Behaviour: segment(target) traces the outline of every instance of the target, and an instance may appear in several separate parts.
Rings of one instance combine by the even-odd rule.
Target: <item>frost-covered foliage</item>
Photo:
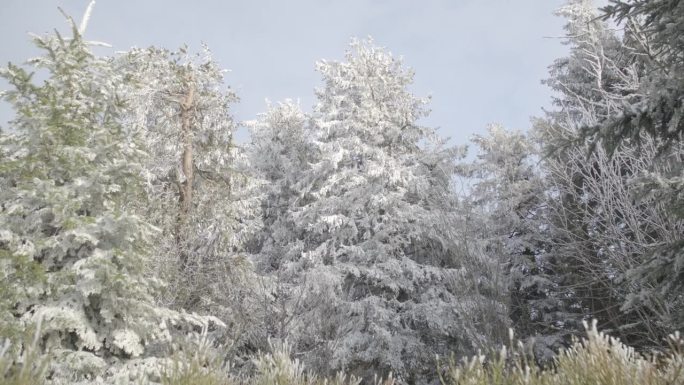
[[[581,332],[584,319],[597,318],[601,328],[640,348],[661,345],[664,337],[682,327],[682,281],[683,235],[681,179],[684,151],[678,134],[658,134],[658,124],[649,128],[645,113],[651,114],[651,119],[675,128],[678,104],[665,104],[660,110],[663,116],[648,109],[664,100],[661,91],[649,90],[655,77],[670,76],[672,81],[680,75],[665,72],[645,51],[655,47],[655,35],[662,34],[674,39],[668,31],[677,29],[678,6],[671,3],[616,2],[610,12],[628,21],[622,38],[613,32],[602,20],[590,1],[571,0],[557,12],[567,19],[566,31],[570,54],[555,61],[545,82],[555,93],[553,103],[557,107],[535,122],[535,129],[529,139],[492,127],[488,136],[473,139],[479,150],[478,160],[462,168],[472,179],[467,201],[471,207],[467,210],[470,238],[485,245],[485,252],[506,263],[510,285],[510,313],[514,325],[523,336],[538,335],[536,347],[539,358],[569,342],[572,335]],[[671,58],[661,44],[651,55]],[[663,18],[669,20],[667,27],[655,27]],[[669,9],[673,14],[664,16],[663,9]]]
[[[617,35],[600,20],[598,12],[593,5],[591,0],[571,0],[557,11],[557,15],[566,19],[565,29],[567,36],[565,43],[570,47],[570,55],[556,60],[550,68],[551,77],[544,82],[556,93],[552,99],[553,103],[563,111],[555,116],[558,120],[562,120],[564,124],[579,132],[585,127],[594,125],[614,112],[617,105],[622,102],[617,98],[622,94],[632,92],[638,87],[639,81],[637,64],[631,62],[624,54],[621,42]],[[574,139],[567,134],[557,139]]]
[[[662,344],[665,337],[684,326],[684,158],[682,140],[682,3],[670,0],[614,1],[604,11],[626,30],[621,36],[610,30],[588,0],[571,0],[557,12],[567,18],[569,55],[553,63],[548,80],[555,108],[539,119],[530,135],[491,126],[487,135],[473,137],[477,157],[467,164],[464,148],[452,147],[421,120],[428,115],[427,102],[409,92],[414,75],[386,50],[354,39],[344,60],[316,63],[324,81],[311,114],[290,101],[271,106],[257,120],[247,123],[252,140],[243,150],[232,141],[237,128],[230,111],[238,97],[222,83],[224,74],[206,48],[198,55],[156,48],[136,49],[111,57],[96,57],[82,37],[91,8],[69,39],[56,34],[33,39],[44,55],[29,62],[45,82],[36,83],[28,69],[11,64],[0,72],[12,88],[0,95],[15,108],[16,117],[0,136],[0,381],[12,383],[89,384],[356,384],[389,377],[385,384],[467,383],[476,384],[683,383],[681,340],[673,338],[674,353],[649,360],[591,328],[588,339],[551,358],[581,332],[583,321],[596,317],[599,327],[641,350]],[[437,369],[435,356],[468,356],[502,343],[510,323],[531,343],[535,360],[554,367],[549,372],[528,363],[532,357],[518,348],[487,361],[483,357]],[[463,197],[456,192],[455,177],[466,177]]]
[[[644,279],[635,279],[635,272],[648,266],[654,251],[659,249],[663,243],[679,239],[684,230],[684,224],[670,215],[664,202],[652,198],[635,200],[640,188],[631,181],[649,168],[666,171],[673,167],[674,162],[659,162],[655,143],[645,137],[640,148],[622,148],[609,157],[603,149],[597,149],[587,158],[585,148],[575,150],[573,156],[562,162],[550,159],[545,163],[550,189],[557,195],[548,203],[551,243],[562,294],[558,297],[575,298],[576,308],[557,319],[566,320],[596,317],[602,326],[626,341],[640,346],[659,345],[663,336],[681,327],[682,300],[655,289],[654,282]],[[648,295],[649,300],[642,303],[643,295]]]
[[[36,36],[33,41],[44,54],[29,63],[48,77],[43,83],[35,84],[28,70],[11,64],[0,73],[13,87],[2,95],[15,109],[16,117],[11,123],[11,130],[1,137],[2,166],[0,170],[3,188],[0,192],[0,264],[3,296],[0,302],[1,329],[19,348],[22,344],[14,336],[36,323],[42,324],[38,338],[40,349],[57,357],[49,371],[56,376],[65,373],[74,380],[91,376],[113,362],[144,356],[150,346],[170,343],[176,324],[189,322],[201,325],[209,319],[177,313],[155,305],[152,295],[160,282],[145,275],[143,268],[150,251],[151,240],[159,231],[129,209],[130,203],[140,199],[145,190],[141,176],[144,153],[141,149],[141,138],[120,123],[125,108],[124,77],[114,69],[110,60],[93,55],[72,21],[73,35],[69,39],[58,35]],[[75,366],[89,366],[81,372]]]
[[[589,1],[572,1],[559,12],[568,19],[570,56],[556,61],[547,82],[558,93],[554,101],[558,108],[536,123],[536,133],[543,147],[543,167],[549,195],[547,218],[550,226],[547,259],[553,261],[554,279],[559,288],[556,294],[559,312],[550,318],[557,328],[578,331],[583,319],[597,318],[601,328],[617,335],[625,342],[639,346],[658,346],[666,335],[682,327],[682,237],[684,222],[676,210],[681,204],[681,177],[684,152],[680,141],[670,142],[652,134],[642,121],[643,132],[616,134],[614,123],[628,106],[649,103],[643,95],[658,95],[644,91],[644,83],[659,72],[639,53],[636,18],[626,31],[622,41],[598,19],[598,14]],[[593,139],[585,136],[588,127],[600,127],[601,133]]]
[[[652,163],[632,181],[637,199],[647,205],[656,202],[666,211],[669,218],[680,230],[678,236],[661,239],[657,246],[648,251],[646,262],[632,268],[628,278],[632,282],[643,282],[650,286],[637,293],[632,293],[623,308],[630,309],[644,306],[651,309],[651,303],[675,303],[667,312],[670,319],[665,322],[670,330],[684,328],[684,315],[681,302],[684,297],[684,238],[680,229],[684,226],[684,148],[682,144],[684,133],[684,43],[684,3],[670,0],[651,1],[612,1],[610,6],[605,8],[606,15],[624,26],[626,50],[631,51],[629,57],[640,67],[638,88],[623,97],[623,102],[603,121],[599,122],[601,131],[598,136],[608,143],[614,142],[635,141],[639,143],[642,136],[651,139],[657,150],[657,156]],[[662,312],[656,312],[657,317],[661,317]]]
[[[587,337],[561,352],[555,360],[554,368],[543,370],[533,364],[529,359],[529,355],[523,345],[504,347],[498,352],[489,357],[480,355],[458,362],[452,358],[441,375],[442,384],[465,385],[512,385],[517,384],[542,385],[569,385],[604,384],[627,385],[652,384],[664,385],[684,383],[684,343],[678,333],[670,336],[668,340],[669,348],[664,354],[641,355],[618,339],[597,331],[595,322],[590,328],[585,322],[587,329]]]
[[[643,135],[659,139],[659,149],[665,149],[671,144],[681,143],[684,133],[684,60],[684,4],[676,0],[655,0],[651,1],[629,0],[611,0],[611,4],[603,8],[603,19],[612,19],[624,28],[624,54],[638,70],[639,81],[638,87],[609,95],[606,101],[612,103],[614,107],[607,117],[596,125],[585,128],[587,136],[602,140],[602,144],[610,149],[615,148],[624,140],[628,139],[638,142]]]
[[[266,349],[268,336],[281,340],[288,339],[294,344],[306,329],[294,329],[293,319],[300,316],[302,309],[314,304],[304,298],[298,282],[298,270],[288,268],[290,262],[298,259],[303,249],[304,229],[297,225],[295,214],[308,200],[303,193],[307,186],[305,175],[319,158],[318,153],[313,141],[313,132],[308,122],[309,118],[301,111],[300,107],[290,101],[270,107],[258,120],[250,123],[251,142],[249,147],[250,165],[264,179],[262,208],[263,230],[253,242],[252,247],[256,253],[256,267],[261,276],[262,291],[260,297],[265,305],[258,332],[262,335],[259,349]]]
[[[313,141],[314,132],[308,123],[309,119],[301,110],[299,106],[290,101],[274,106],[270,106],[267,112],[258,120],[250,123],[251,142],[249,150],[250,158],[250,166],[265,180],[262,211],[264,224],[263,232],[259,240],[259,269],[266,272],[278,269],[280,262],[295,259],[301,252],[301,242],[293,216],[297,208],[306,204],[306,197],[302,196],[307,186],[306,173],[310,171],[311,165],[320,159],[319,152]]]
[[[40,333],[34,332],[32,338],[26,338],[22,341],[18,339],[14,339],[16,344],[19,340],[23,343],[21,350],[12,346],[12,341],[8,340],[4,340],[0,346],[0,382],[6,385],[42,385],[45,381],[49,361],[42,353],[40,347],[38,346]]]
[[[246,166],[246,160],[240,149],[232,143],[236,127],[230,113],[230,107],[237,99],[234,93],[223,84],[224,70],[220,69],[206,47],[199,55],[190,55],[185,48],[175,52],[154,48],[132,50],[116,60],[119,69],[130,74],[134,89],[126,121],[130,128],[141,135],[150,156],[144,165],[145,189],[148,198],[141,208],[152,223],[162,229],[162,235],[155,239],[155,255],[160,256],[151,262],[150,273],[164,278],[168,284],[160,300],[162,304],[178,309],[208,313],[219,317],[229,324],[233,339],[250,334],[246,327],[253,323],[251,301],[255,284],[250,263],[245,253],[245,244],[260,227],[257,213],[260,196]]]
[[[587,330],[587,338],[576,342],[556,356],[554,368],[542,369],[534,365],[528,346],[511,338],[510,344],[487,355],[479,354],[473,357],[459,360],[453,356],[444,362],[439,362],[434,369],[442,384],[499,385],[529,384],[574,385],[597,384],[635,385],[640,384],[670,385],[683,383],[684,379],[684,342],[677,332],[667,339],[668,348],[660,352],[642,355],[618,340],[598,331],[594,322]],[[291,348],[286,344],[272,343],[267,352],[258,353],[252,359],[253,371],[248,375],[236,375],[222,359],[221,353],[205,335],[193,345],[188,345],[185,351],[164,362],[150,382],[131,374],[141,372],[143,368],[129,368],[129,372],[120,370],[117,381],[107,382],[113,384],[187,385],[221,385],[244,384],[267,385],[358,385],[362,380],[339,371],[335,376],[325,378],[310,371],[297,359],[293,358]],[[29,350],[19,357],[5,349],[0,349],[0,379],[7,385],[33,385],[45,383],[42,373],[46,362],[44,358],[36,356]],[[371,383],[377,385],[392,385],[398,383],[392,376],[384,379],[375,377]],[[56,382],[56,384],[105,384],[99,379],[85,382]],[[13,360],[21,359],[21,365],[13,365]]]
[[[498,278],[496,270],[472,270],[488,264],[483,254],[469,255],[459,251],[455,238],[456,197],[450,190],[455,160],[461,151],[446,146],[433,129],[421,126],[418,119],[426,115],[425,100],[414,97],[407,89],[412,80],[412,73],[401,66],[401,62],[384,50],[367,43],[353,41],[345,62],[322,61],[317,64],[326,85],[317,92],[318,101],[307,129],[306,120],[288,104],[271,111],[262,124],[273,144],[258,155],[275,157],[267,163],[284,196],[280,201],[289,206],[290,213],[278,221],[274,215],[269,233],[294,239],[288,251],[271,257],[271,275],[284,279],[293,288],[281,308],[296,352],[302,352],[304,361],[314,369],[331,371],[345,369],[364,377],[392,372],[406,381],[422,382],[433,375],[434,355],[454,351],[469,353],[490,342],[505,323],[506,308],[488,289],[489,282]],[[301,169],[278,171],[276,165],[301,164]],[[287,144],[279,141],[281,133],[294,132]],[[310,158],[296,152],[309,147],[314,149]]]
[[[473,184],[466,198],[473,212],[466,228],[469,237],[483,243],[487,253],[497,258],[504,267],[507,274],[510,318],[518,334],[527,337],[538,333],[546,328],[546,315],[556,304],[547,294],[553,289],[553,283],[548,275],[550,266],[544,259],[547,231],[545,212],[546,194],[544,182],[537,164],[537,149],[532,140],[522,133],[509,131],[495,123],[488,128],[488,136],[475,135],[472,141],[476,146],[476,161],[463,167]]]

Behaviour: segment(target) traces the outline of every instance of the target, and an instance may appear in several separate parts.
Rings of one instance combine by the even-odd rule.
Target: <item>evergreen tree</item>
[[[296,225],[295,214],[308,200],[304,190],[307,185],[305,175],[310,171],[311,165],[320,159],[314,145],[308,116],[302,112],[299,106],[289,101],[270,107],[258,120],[250,123],[251,142],[249,148],[250,165],[263,180],[262,220],[265,227],[252,244],[256,258],[256,268],[262,278],[261,300],[264,304],[261,318],[262,348],[267,349],[267,337],[287,340],[296,346],[302,336],[307,335],[307,323],[296,322],[309,307],[314,305],[311,298],[305,301],[298,277],[299,267],[298,261],[303,250],[304,230]]]
[[[681,170],[681,143],[667,144],[643,131],[635,138],[626,136],[617,143],[606,137],[585,138],[588,127],[609,128],[620,109],[634,101],[644,84],[644,74],[649,71],[630,45],[635,41],[628,32],[622,42],[599,21],[597,12],[588,1],[572,1],[559,12],[567,18],[571,56],[555,61],[548,84],[559,93],[555,100],[558,110],[549,113],[546,120],[537,121],[537,132],[544,149],[543,166],[549,187],[548,216],[551,225],[549,259],[553,261],[555,278],[560,288],[557,295],[563,310],[554,317],[557,326],[570,331],[581,331],[581,320],[596,317],[602,329],[619,335],[621,339],[633,345],[648,346],[660,344],[663,337],[675,329],[682,310],[677,263],[672,260],[681,249],[682,221],[669,210],[674,200],[659,200],[656,195],[639,193],[651,177],[663,181]],[[653,274],[650,279],[640,279],[641,274]]]
[[[508,131],[496,123],[489,126],[487,136],[476,135],[471,141],[477,146],[476,160],[465,168],[474,182],[466,200],[476,210],[468,228],[472,238],[483,242],[487,254],[497,258],[504,265],[508,276],[510,317],[517,334],[524,338],[541,334],[552,334],[545,317],[557,305],[551,294],[554,289],[549,262],[543,259],[547,249],[546,238],[548,234],[545,215],[546,192],[540,171],[536,166],[537,150],[531,140],[523,133]]]
[[[642,134],[659,139],[658,146],[661,151],[673,144],[681,143],[684,132],[684,123],[682,117],[684,113],[683,95],[684,91],[684,20],[684,4],[676,0],[611,0],[609,5],[603,8],[602,18],[606,20],[611,18],[625,29],[625,44],[629,51],[624,54],[640,66],[639,87],[621,92],[620,98],[615,98],[615,107],[609,116],[598,124],[585,126],[585,136],[600,141],[609,151],[618,147],[623,140],[640,141]]]
[[[301,298],[306,303],[290,326],[303,332],[296,350],[306,352],[306,361],[314,367],[325,370],[346,369],[363,376],[392,371],[409,382],[425,382],[433,374],[434,354],[472,353],[506,333],[506,310],[496,293],[497,268],[485,255],[461,253],[454,239],[457,201],[450,189],[458,149],[446,148],[433,129],[421,126],[418,121],[427,114],[425,100],[414,97],[407,89],[412,80],[412,73],[402,68],[401,63],[384,50],[354,40],[344,62],[318,62],[325,86],[317,91],[318,101],[312,117],[316,148],[321,157],[310,166],[301,179],[304,185],[297,188],[301,202],[292,215],[295,234],[301,234],[301,250],[287,266],[295,275]]]
[[[139,137],[121,124],[121,116],[126,107],[123,75],[113,70],[110,60],[94,56],[81,36],[85,23],[78,30],[72,20],[73,37],[65,38],[58,34],[34,38],[35,45],[46,54],[30,62],[34,67],[49,76],[40,86],[31,81],[33,73],[11,64],[0,73],[13,87],[2,96],[13,105],[17,116],[1,140],[2,166],[0,173],[4,188],[0,192],[0,259],[3,293],[1,308],[3,324],[22,331],[37,321],[41,323],[40,335],[41,347],[55,356],[54,377],[64,376],[72,380],[102,374],[107,364],[148,354],[145,349],[152,344],[170,342],[175,323],[192,321],[201,326],[207,319],[177,313],[155,305],[151,296],[160,283],[144,275],[143,268],[150,251],[150,243],[157,230],[131,211],[131,203],[144,198],[141,171],[144,155]]]
[[[260,198],[247,164],[246,154],[232,141],[237,127],[231,115],[231,107],[237,100],[235,93],[224,85],[224,74],[205,46],[200,54],[191,55],[185,47],[176,52],[151,47],[147,49],[134,49],[116,59],[117,68],[131,78],[131,106],[124,121],[142,137],[144,145],[150,154],[142,168],[146,180],[145,191],[148,198],[140,209],[153,224],[161,229],[162,235],[155,238],[154,249],[156,258],[149,263],[150,274],[163,277],[169,284],[157,300],[164,306],[217,316],[230,325],[228,339],[235,348],[250,339],[249,327],[254,323],[254,295],[255,285],[251,263],[246,252],[246,244],[261,227],[257,212]]]
[[[249,149],[250,165],[265,181],[262,209],[264,229],[258,248],[260,250],[259,271],[268,272],[281,268],[280,264],[297,259],[297,254],[302,251],[299,246],[301,234],[296,234],[293,213],[306,203],[302,193],[306,184],[304,179],[312,164],[320,160],[312,137],[314,133],[309,124],[309,117],[303,113],[299,106],[289,100],[276,106],[272,106],[256,121],[250,123],[251,143]]]
[[[596,126],[585,128],[587,132],[600,140],[609,150],[629,141],[640,142],[647,138],[653,143],[658,151],[654,163],[634,178],[635,196],[646,205],[656,203],[667,212],[678,236],[659,239],[657,247],[649,249],[646,261],[630,270],[628,277],[629,282],[644,282],[651,287],[632,294],[622,308],[627,310],[645,306],[662,319],[666,331],[681,330],[684,326],[684,239],[681,235],[684,230],[684,134],[684,60],[684,2],[669,0],[645,1],[627,0],[611,0],[611,5],[604,7],[604,18],[613,20],[624,27],[626,45],[629,50],[629,56],[639,67],[639,85],[617,100],[621,101],[608,117]],[[652,307],[653,303],[667,303],[665,311]]]

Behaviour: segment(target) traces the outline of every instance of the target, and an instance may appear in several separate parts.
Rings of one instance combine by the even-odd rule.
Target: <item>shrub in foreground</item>
[[[552,367],[545,369],[539,368],[521,343],[516,346],[505,347],[489,356],[481,355],[458,361],[453,357],[438,369],[441,385],[684,385],[684,341],[678,333],[669,337],[669,349],[646,356],[623,344],[617,339],[597,331],[595,322],[591,327],[587,327],[587,338],[577,342],[557,356]],[[204,334],[204,338],[193,348],[177,354],[170,360],[159,364],[160,378],[143,377],[133,380],[135,376],[117,375],[107,379],[99,378],[92,383],[107,384],[218,385],[254,384],[259,385],[361,385],[362,379],[340,373],[333,378],[325,378],[307,371],[297,359],[293,359],[288,344],[273,344],[270,353],[260,353],[251,361],[253,370],[249,374],[239,374],[227,362]],[[61,378],[50,378],[48,356],[36,354],[35,343],[27,342],[22,350],[10,349],[7,343],[0,347],[0,383],[9,385],[64,384]],[[379,385],[402,384],[401,379],[390,378],[385,380],[367,379],[367,383]],[[128,383],[121,378],[131,378]]]
[[[449,361],[440,376],[443,385],[603,385],[684,385],[684,342],[678,333],[670,336],[668,350],[646,356],[623,344],[617,339],[597,331],[595,321],[591,327],[587,327],[587,338],[577,342],[557,356],[552,367],[545,370],[540,368],[530,359],[531,355],[526,353],[522,344],[510,349],[503,348],[489,359],[481,355],[457,362],[454,358]]]

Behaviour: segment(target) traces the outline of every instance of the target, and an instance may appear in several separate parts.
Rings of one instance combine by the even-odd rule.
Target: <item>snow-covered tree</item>
[[[624,26],[624,40],[628,57],[639,66],[639,84],[636,88],[616,99],[621,101],[612,114],[588,131],[609,146],[615,147],[625,142],[640,143],[644,137],[647,147],[655,145],[658,151],[653,163],[640,173],[633,182],[636,197],[647,205],[657,202],[667,213],[673,223],[680,229],[684,226],[684,147],[682,143],[684,136],[684,45],[682,41],[684,34],[684,2],[669,0],[645,1],[627,1],[615,0],[603,9],[605,18],[612,18],[619,25]],[[648,282],[652,289],[634,293],[623,307],[629,309],[663,301],[678,304],[669,320],[674,322],[664,322],[669,330],[678,330],[684,328],[684,307],[680,304],[684,294],[684,237],[677,237],[660,239],[657,246],[648,252],[647,261],[640,266],[633,268],[628,275],[631,282]]]
[[[126,108],[125,77],[113,69],[110,59],[95,56],[81,36],[87,20],[88,11],[80,28],[71,22],[73,35],[68,39],[58,34],[34,37],[34,42],[45,54],[29,62],[47,79],[36,85],[29,70],[11,64],[0,73],[13,87],[2,95],[14,108],[16,116],[0,140],[2,190],[0,196],[0,266],[3,296],[0,303],[2,330],[8,324],[16,330],[24,330],[35,322],[41,322],[40,347],[55,356],[55,376],[67,375],[70,380],[101,374],[111,362],[147,355],[151,344],[170,342],[175,323],[195,320],[200,325],[205,319],[177,313],[154,304],[153,293],[160,283],[144,274],[144,266],[149,255],[151,240],[159,231],[130,209],[130,203],[142,199],[144,188],[141,172],[144,157],[140,137],[123,125],[121,117]]]
[[[262,278],[261,300],[264,304],[262,316],[262,348],[266,348],[267,336],[297,344],[298,338],[305,333],[306,325],[299,322],[300,329],[294,329],[295,321],[307,307],[312,306],[311,299],[304,301],[299,285],[297,263],[303,249],[304,229],[297,226],[294,215],[308,201],[303,192],[306,186],[306,174],[310,171],[311,165],[319,160],[318,153],[313,141],[313,135],[307,115],[303,113],[299,106],[288,100],[275,106],[269,105],[269,109],[257,120],[250,123],[251,142],[249,147],[250,165],[264,181],[262,211],[263,230],[252,244],[256,255],[256,267]]]
[[[296,244],[302,242],[294,232],[297,226],[293,224],[293,211],[306,203],[301,194],[306,185],[305,176],[312,164],[318,161],[319,157],[312,137],[314,133],[309,126],[307,117],[298,105],[289,100],[276,106],[272,106],[256,121],[250,123],[251,144],[249,148],[250,158],[250,165],[266,182],[262,209],[263,213],[264,229],[263,238],[259,240],[259,250],[262,258],[259,262],[261,271],[269,272],[280,267],[278,263],[295,259],[295,255],[302,251]]]
[[[231,115],[230,106],[237,101],[236,95],[224,85],[224,74],[206,47],[200,54],[190,55],[185,47],[176,52],[151,47],[147,49],[135,49],[117,58],[118,69],[129,75],[134,86],[131,107],[125,121],[143,138],[143,142],[150,155],[144,166],[148,199],[141,208],[153,224],[162,229],[162,235],[155,239],[155,258],[150,267],[151,274],[160,275],[169,283],[160,302],[173,308],[212,314],[219,317],[230,325],[231,339],[248,337],[253,309],[249,308],[254,286],[250,261],[245,252],[245,243],[261,228],[258,216],[259,194],[247,168],[247,160],[241,149],[232,142],[237,127]]]
[[[625,55],[640,68],[638,87],[626,90],[620,94],[606,95],[606,101],[614,102],[615,108],[609,116],[598,124],[585,127],[587,136],[600,140],[609,150],[618,146],[625,139],[638,142],[643,135],[659,139],[658,146],[661,151],[670,145],[682,142],[684,132],[684,125],[682,117],[684,113],[684,62],[684,46],[683,42],[684,28],[684,4],[676,0],[657,0],[651,1],[629,0],[611,0],[611,4],[603,8],[603,19],[612,19],[624,28]]]
[[[549,266],[543,259],[546,233],[545,214],[546,193],[540,170],[536,167],[537,151],[532,140],[522,133],[509,131],[497,124],[488,126],[488,135],[475,135],[471,141],[477,146],[476,160],[465,168],[474,183],[468,193],[467,201],[473,208],[473,217],[466,229],[471,237],[484,243],[487,254],[499,260],[504,266],[508,276],[510,317],[518,335],[524,338],[548,330],[544,316],[555,305],[548,294],[553,288],[553,282],[547,277]]]
[[[682,142],[668,144],[645,130],[614,136],[615,120],[625,116],[622,111],[630,105],[638,105],[647,93],[642,93],[646,74],[652,73],[640,58],[632,34],[627,32],[622,42],[598,19],[598,14],[589,1],[572,1],[559,12],[568,18],[568,42],[571,46],[571,55],[555,62],[548,83],[558,94],[554,101],[558,109],[537,123],[537,133],[544,147],[543,165],[549,188],[548,217],[551,226],[549,255],[553,256],[556,281],[559,285],[558,299],[566,304],[553,322],[562,329],[581,330],[581,320],[597,317],[601,328],[620,335],[624,341],[641,346],[659,344],[663,337],[681,325],[681,274],[676,261],[681,249],[682,220],[670,209],[676,200],[667,186],[672,176],[681,174]],[[643,185],[660,181],[650,194],[643,194]],[[666,189],[669,199],[657,198]]]
[[[506,309],[489,289],[489,280],[497,280],[496,271],[486,270],[483,266],[492,267],[484,255],[463,255],[455,241],[456,198],[450,190],[455,160],[461,150],[447,147],[433,129],[420,125],[419,120],[427,114],[426,100],[417,98],[407,91],[414,75],[388,52],[369,43],[354,41],[346,56],[347,62],[322,61],[317,64],[326,85],[317,91],[318,101],[312,116],[312,129],[316,130],[315,145],[319,158],[306,168],[297,187],[298,203],[293,208],[291,225],[298,236],[297,250],[284,265],[301,292],[292,299],[301,304],[297,316],[290,325],[299,335],[295,349],[305,354],[305,361],[314,367],[325,370],[346,369],[363,376],[392,371],[408,382],[424,382],[433,372],[435,354],[470,353],[494,340],[506,330]]]

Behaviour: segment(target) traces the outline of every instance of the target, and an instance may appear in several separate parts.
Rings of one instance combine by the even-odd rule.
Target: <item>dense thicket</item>
[[[682,270],[684,222],[680,212],[682,199],[681,180],[683,172],[681,133],[675,126],[681,102],[660,104],[654,111],[651,103],[662,103],[663,93],[676,92],[672,87],[656,87],[653,83],[676,82],[681,75],[674,62],[667,68],[670,53],[661,47],[655,52],[659,34],[654,31],[644,36],[644,29],[649,22],[637,15],[646,5],[635,2],[622,36],[617,36],[598,17],[599,13],[586,1],[576,1],[560,10],[568,19],[570,56],[559,60],[551,67],[551,78],[546,82],[558,93],[553,102],[558,108],[538,121],[535,129],[542,157],[541,170],[548,186],[548,220],[551,244],[545,253],[551,257],[558,289],[556,296],[563,303],[563,313],[553,322],[565,329],[577,330],[581,320],[597,318],[601,328],[621,336],[623,341],[643,347],[660,345],[667,334],[682,328]],[[652,129],[644,119],[674,126],[664,132]],[[627,134],[625,123],[637,131]],[[679,4],[672,12],[682,11]],[[618,9],[627,5],[617,2]],[[596,133],[587,138],[587,131]]]
[[[594,318],[599,328],[641,351],[662,348],[669,335],[684,328],[684,156],[682,125],[684,5],[676,0],[614,1],[599,11],[588,0],[571,0],[557,13],[566,19],[568,55],[553,62],[546,84],[554,91],[553,108],[534,120],[529,132],[513,132],[497,124],[472,139],[475,156],[466,161],[464,147],[450,147],[435,129],[423,125],[428,101],[409,92],[414,74],[385,49],[369,41],[353,40],[343,61],[317,62],[323,83],[310,114],[291,101],[275,104],[247,126],[251,140],[241,147],[232,141],[237,125],[230,112],[238,97],[223,83],[223,72],[205,48],[199,55],[157,48],[135,49],[109,57],[94,55],[83,35],[90,10],[68,38],[57,33],[33,39],[44,54],[23,67],[10,64],[0,72],[12,87],[1,95],[17,113],[0,140],[0,339],[0,378],[18,383],[47,380],[52,383],[126,383],[140,380],[166,384],[253,381],[260,383],[313,383],[321,377],[303,375],[303,366],[325,376],[341,371],[370,382],[377,374],[401,383],[511,383],[526,378],[545,383],[573,383],[575,371],[591,382],[605,374],[624,380],[678,381],[682,363],[677,350],[658,367],[592,329],[589,340],[555,357]],[[465,357],[502,346],[511,326],[529,348],[483,366],[483,360],[438,367],[437,356]],[[527,366],[530,358],[543,365],[554,364],[558,372],[540,372]],[[31,70],[39,71],[45,82],[34,82]]]

